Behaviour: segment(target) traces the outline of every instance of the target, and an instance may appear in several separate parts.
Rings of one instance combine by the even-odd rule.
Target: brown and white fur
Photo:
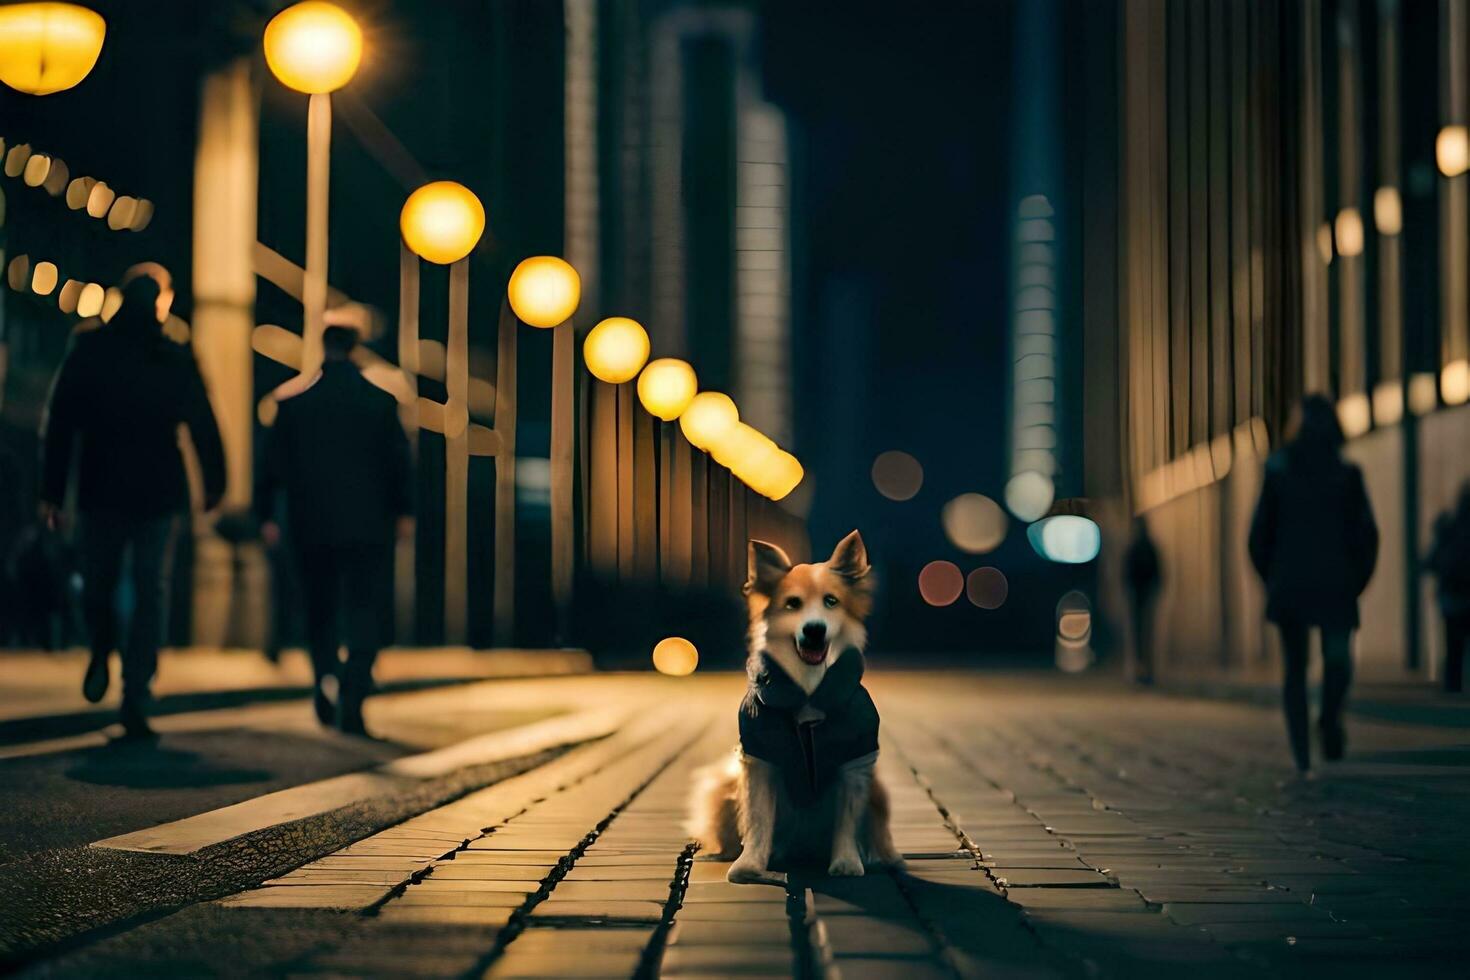
[[[873,758],[854,761],[814,806],[798,806],[790,798],[775,767],[737,750],[729,759],[698,772],[691,804],[690,830],[706,855],[734,861],[726,877],[736,883],[785,881],[785,874],[769,871],[773,856],[783,863],[825,865],[830,876],[861,876],[867,866],[898,866],[902,862],[890,838],[888,793],[875,775]],[[870,568],[861,535],[856,530],[843,538],[826,562],[794,565],[780,547],[753,539],[749,544],[749,575],[744,588],[749,610],[748,669],[754,677],[764,651],[808,694],[818,687],[830,666],[849,649],[861,651],[868,640],[865,622],[872,603]],[[819,710],[807,706],[797,718],[803,722],[820,716]]]

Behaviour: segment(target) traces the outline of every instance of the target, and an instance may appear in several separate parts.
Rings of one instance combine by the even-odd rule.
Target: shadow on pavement
[[[120,739],[85,753],[81,762],[63,773],[67,779],[95,785],[145,789],[201,788],[267,782],[276,776],[271,770],[214,765],[198,752],[166,747],[158,741]]]

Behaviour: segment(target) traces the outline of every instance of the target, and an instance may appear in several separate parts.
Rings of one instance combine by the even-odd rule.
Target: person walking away
[[[1154,681],[1153,623],[1154,609],[1162,578],[1159,554],[1149,534],[1146,520],[1141,515],[1135,517],[1133,537],[1124,557],[1125,583],[1128,587],[1133,634],[1135,680],[1140,684],[1149,685]]]
[[[1446,657],[1443,683],[1446,691],[1457,693],[1463,692],[1463,670],[1466,644],[1470,641],[1470,482],[1462,486],[1455,510],[1444,513],[1436,520],[1432,546],[1426,564],[1437,580],[1437,598],[1443,620],[1446,645]]]
[[[1342,715],[1351,679],[1350,633],[1359,625],[1357,599],[1370,580],[1377,558],[1378,533],[1360,470],[1339,457],[1344,438],[1331,402],[1314,394],[1302,400],[1295,439],[1267,460],[1262,491],[1250,528],[1248,546],[1253,565],[1266,584],[1266,618],[1277,625],[1284,650],[1284,706],[1291,749],[1299,771],[1308,772],[1311,758],[1306,684],[1309,629],[1320,629],[1324,668],[1320,727],[1322,754],[1329,760],[1341,759],[1346,748]]]
[[[396,399],[364,378],[351,359],[357,336],[353,329],[334,325],[324,330],[324,367],[309,383],[297,378],[278,389],[279,411],[267,438],[256,501],[264,539],[273,548],[281,541],[275,510],[278,490],[284,490],[293,548],[301,575],[309,649],[316,677],[314,705],[319,720],[351,734],[365,734],[361,706],[370,689],[372,666],[391,621],[395,530],[406,535],[412,527],[411,457],[407,437],[398,418]],[[338,695],[335,716],[325,681],[336,678]],[[344,635],[348,653],[345,665],[340,663],[338,653]]]
[[[84,615],[90,636],[91,657],[82,688],[89,702],[101,701],[109,685],[109,657],[120,637],[116,597],[126,563],[135,602],[121,646],[123,692],[120,717],[128,737],[150,737],[146,715],[164,627],[172,551],[180,516],[190,511],[190,491],[179,443],[179,428],[186,425],[202,468],[205,510],[214,510],[225,488],[225,465],[219,431],[192,350],[167,338],[161,328],[173,298],[168,272],[154,262],[131,268],[122,279],[122,304],[110,322],[83,321],[54,381],[43,424],[40,507],[42,522],[55,530],[68,486],[74,448],[78,453],[77,482]]]

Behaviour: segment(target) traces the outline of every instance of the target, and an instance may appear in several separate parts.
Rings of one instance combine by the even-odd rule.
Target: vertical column
[[[514,642],[515,546],[516,491],[515,476],[517,408],[517,320],[506,299],[502,299],[498,328],[497,369],[494,428],[500,436],[500,445],[495,461],[494,583],[493,587],[494,641],[498,646],[508,646]]]
[[[445,642],[452,645],[467,642],[468,517],[467,513],[469,450],[468,417],[468,259],[461,259],[450,267],[445,375],[447,399],[444,415],[444,432],[446,446],[444,536],[445,580],[444,584]],[[497,520],[497,541],[502,530]],[[501,569],[497,567],[497,587]],[[497,417],[497,430],[502,421]]]
[[[1444,176],[1441,198],[1441,362],[1442,366],[1441,395],[1447,403],[1460,404],[1470,395],[1470,365],[1465,361],[1470,355],[1470,285],[1467,281],[1467,237],[1470,233],[1470,214],[1466,214],[1470,198],[1469,176],[1462,169],[1451,176]],[[1442,0],[1443,69],[1441,102],[1445,126],[1460,127],[1461,141],[1467,124],[1466,27],[1467,21],[1465,0]]]
[[[322,361],[322,336],[327,295],[328,265],[328,194],[330,162],[331,108],[330,95],[314,94],[309,97],[308,120],[306,255],[303,295],[304,328],[301,373],[310,377],[319,369]]]
[[[419,376],[420,260],[405,244],[400,242],[400,284],[398,326],[398,362],[409,400],[400,409],[400,417],[405,425],[416,462],[418,446],[418,380]],[[415,573],[417,542],[413,537],[399,542],[395,558],[395,593],[397,613],[395,620],[399,636],[409,642],[417,635],[415,619],[417,577]]]
[[[1321,90],[1321,0],[1302,0],[1299,9],[1302,44],[1300,63],[1303,82],[1301,87],[1300,168],[1300,241],[1303,291],[1302,305],[1303,385],[1305,392],[1326,392],[1330,386],[1326,261],[1330,260],[1331,241],[1324,254],[1321,232],[1324,209],[1323,200]]]
[[[551,586],[557,619],[558,634],[564,628],[572,597],[574,561],[573,546],[573,394],[575,333],[571,320],[554,327],[552,363],[550,457]]]
[[[617,575],[618,565],[618,388],[595,380],[592,383],[588,489],[586,497],[589,525],[589,561],[594,572],[600,579],[611,580]]]
[[[250,80],[250,59],[241,58],[208,75],[203,82],[195,165],[193,267],[194,310],[193,321],[194,345],[220,427],[227,465],[226,509],[244,509],[250,505],[252,478],[252,433],[254,424],[252,331],[254,326],[255,280],[253,252],[257,237],[258,102]]]
[[[1339,324],[1339,411],[1345,432],[1350,438],[1366,431],[1371,423],[1367,393],[1367,339],[1365,329],[1365,288],[1363,270],[1364,228],[1360,207],[1362,191],[1361,101],[1359,95],[1359,48],[1356,4],[1339,4],[1335,20],[1338,91],[1338,118],[1339,202],[1334,224],[1334,238],[1340,262],[1338,278]]]
[[[750,68],[744,59],[737,61],[737,96],[738,114],[736,202],[736,399],[748,422],[781,444],[789,445],[791,437],[790,260],[789,192],[786,119],[778,108],[755,100]]]
[[[1382,425],[1394,425],[1402,419],[1404,404],[1403,320],[1401,254],[1402,205],[1400,151],[1400,127],[1399,6],[1397,0],[1380,0],[1378,6],[1379,162],[1379,185],[1374,192],[1374,224],[1378,233],[1379,329],[1379,361],[1373,403],[1375,421]]]
[[[223,506],[226,510],[246,510],[251,504],[254,395],[252,337],[256,291],[253,251],[257,239],[258,101],[250,76],[250,59],[240,57],[206,76],[202,85],[194,175],[193,284],[193,345],[219,426],[228,474]],[[236,551],[213,535],[201,536],[196,545],[193,625],[196,643],[264,645],[265,635],[231,635],[239,624],[262,624],[267,622],[265,576],[258,551]]]

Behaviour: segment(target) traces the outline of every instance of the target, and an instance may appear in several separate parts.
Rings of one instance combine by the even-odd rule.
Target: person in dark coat
[[[369,692],[373,662],[388,633],[393,603],[392,583],[395,533],[408,534],[412,512],[412,469],[409,443],[398,417],[396,399],[367,380],[350,358],[357,336],[353,329],[333,326],[324,332],[325,361],[321,373],[308,383],[295,379],[278,391],[279,411],[267,439],[256,500],[266,542],[275,547],[280,537],[275,517],[277,490],[284,490],[293,548],[301,575],[310,653],[317,681],[314,704],[319,720],[353,734],[365,734],[361,705]],[[338,695],[335,714],[324,681],[336,678]],[[349,656],[344,666],[339,661],[338,650],[344,636]]]
[[[1153,623],[1154,609],[1162,578],[1159,554],[1148,532],[1147,522],[1141,515],[1134,520],[1134,533],[1124,558],[1125,581],[1129,594],[1135,656],[1134,665],[1135,680],[1142,684],[1152,684],[1154,679]]]
[[[1437,580],[1437,598],[1443,620],[1446,643],[1444,686],[1447,691],[1457,693],[1463,692],[1463,668],[1467,642],[1470,642],[1470,483],[1461,489],[1455,510],[1440,515],[1435,524],[1433,542],[1426,564]]]
[[[187,427],[202,470],[206,510],[216,507],[226,487],[224,457],[216,421],[191,349],[165,337],[161,327],[173,297],[166,271],[154,263],[133,267],[123,279],[123,302],[111,322],[84,321],[56,377],[47,408],[42,448],[41,515],[46,525],[56,528],[66,493],[74,448],[79,453],[77,499],[80,518],[83,603],[91,640],[91,660],[82,686],[88,701],[100,701],[108,687],[108,658],[120,635],[115,602],[126,560],[135,598],[129,629],[122,642],[122,724],[130,737],[148,737],[146,710],[163,630],[174,539],[181,517],[191,509],[190,491],[179,443],[180,427]]]
[[[1309,629],[1320,628],[1324,667],[1320,724],[1323,756],[1331,760],[1340,759],[1346,747],[1342,715],[1351,678],[1350,634],[1359,624],[1357,600],[1371,577],[1377,558],[1378,532],[1359,468],[1340,459],[1343,436],[1332,404],[1321,395],[1303,398],[1296,438],[1267,460],[1263,487],[1248,535],[1251,561],[1266,584],[1266,618],[1278,625],[1284,652],[1284,705],[1291,748],[1299,771],[1310,769],[1310,744],[1306,682]]]

